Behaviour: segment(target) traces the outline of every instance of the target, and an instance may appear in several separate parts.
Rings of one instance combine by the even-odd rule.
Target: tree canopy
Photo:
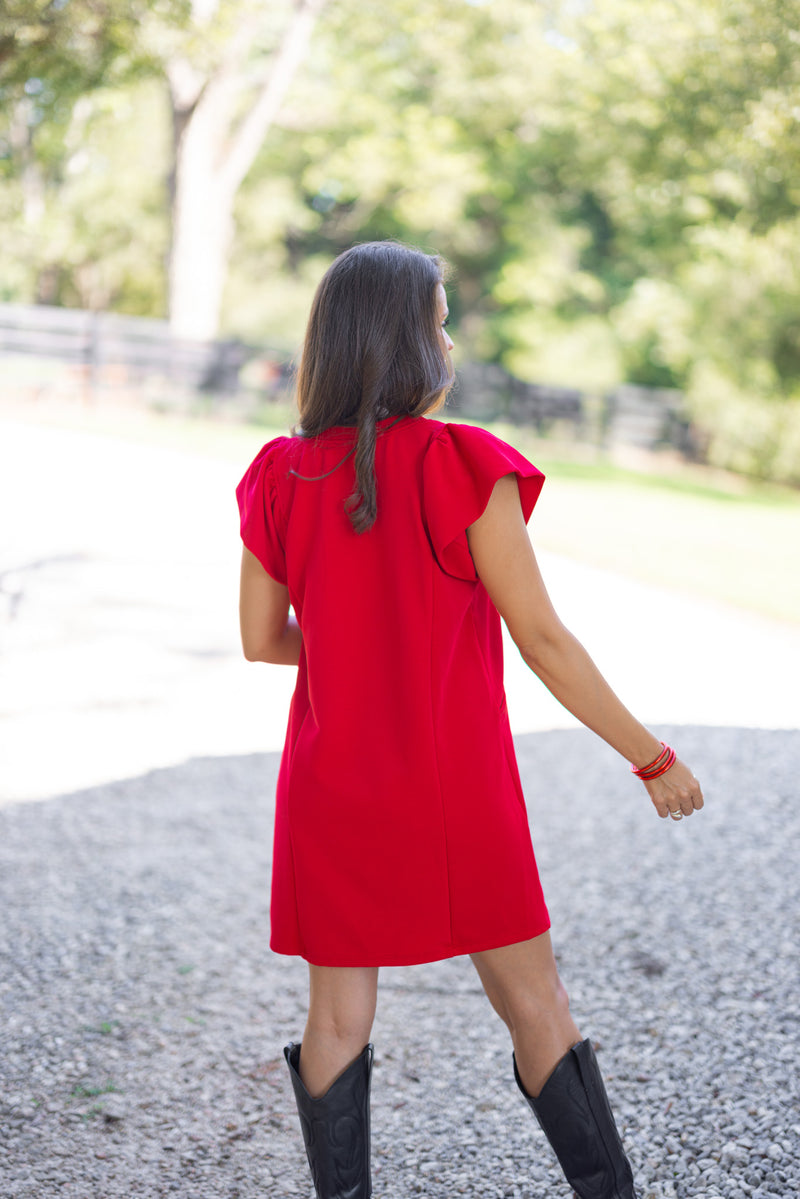
[[[712,459],[738,468],[800,481],[800,0],[600,0],[390,0],[380,5],[328,0],[280,107],[237,187],[221,329],[292,352],[299,341],[313,286],[332,255],[356,240],[394,236],[441,252],[453,266],[452,303],[463,357],[498,362],[523,379],[602,390],[622,381],[683,389],[708,438]],[[179,54],[208,73],[253,24],[247,51],[239,60],[231,113],[242,120],[296,7],[292,0],[265,7],[246,0],[159,0],[8,0],[0,17],[0,220],[5,234],[2,298],[110,307],[146,315],[167,313],[170,220],[169,181],[175,170],[174,107],[170,107],[170,66]]]

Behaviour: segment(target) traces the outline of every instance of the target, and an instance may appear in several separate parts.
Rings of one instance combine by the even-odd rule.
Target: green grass
[[[729,497],[700,496],[638,482],[590,482],[564,478],[554,468],[530,530],[536,546],[651,583],[741,607],[777,620],[800,622],[800,568],[797,548],[800,544],[800,505],[767,505],[760,499],[731,501]]]
[[[787,488],[755,483],[721,472],[650,458],[645,469],[630,469],[607,460],[592,451],[538,439],[531,432],[506,425],[489,426],[520,449],[546,473],[548,479],[530,526],[534,546],[650,583],[743,608],[771,619],[800,623],[800,493]],[[294,418],[289,408],[261,409],[258,424],[242,422],[224,408],[194,416],[152,413],[139,408],[117,409],[100,405],[93,409],[72,408],[47,417],[47,422],[223,459],[244,468],[265,441],[288,430]]]
[[[80,1084],[74,1087],[71,1093],[71,1098],[82,1098],[97,1097],[106,1094],[118,1092],[118,1087],[110,1080],[102,1086],[93,1086],[87,1087]]]
[[[103,1021],[97,1026],[85,1025],[83,1031],[87,1032],[96,1033],[107,1036],[112,1034],[121,1025],[119,1020]]]
[[[746,609],[765,617],[793,623],[800,622],[800,494],[790,489],[750,482],[734,476],[675,463],[660,465],[655,458],[647,471],[624,468],[602,460],[592,462],[549,456],[547,443],[505,428],[498,430],[528,455],[548,476],[530,526],[534,546],[649,583]]]

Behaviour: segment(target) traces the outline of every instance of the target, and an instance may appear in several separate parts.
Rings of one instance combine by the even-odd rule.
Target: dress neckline
[[[337,425],[330,427],[315,435],[305,434],[302,429],[298,429],[298,435],[307,442],[319,441],[323,439],[342,440],[352,440],[357,431],[357,425]],[[376,422],[376,429],[379,435],[395,427],[418,418],[406,415],[392,415],[381,419]]]

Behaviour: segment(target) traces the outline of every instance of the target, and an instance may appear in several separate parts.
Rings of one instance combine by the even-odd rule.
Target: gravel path
[[[189,1199],[306,1199],[311,1193],[280,1047],[303,1029],[305,971],[302,963],[269,954],[266,943],[271,803],[276,754],[206,758],[59,798],[0,807],[0,899],[3,915],[0,1033],[0,1193],[4,1199],[122,1199],[176,1195]],[[525,734],[516,740],[561,966],[579,1025],[593,1038],[645,1199],[763,1199],[800,1192],[797,780],[800,775],[800,732],[661,727],[705,781],[708,808],[682,824],[660,821],[616,754],[583,730]],[[375,1198],[555,1199],[569,1194],[511,1078],[509,1044],[466,959],[382,972],[373,1091]]]

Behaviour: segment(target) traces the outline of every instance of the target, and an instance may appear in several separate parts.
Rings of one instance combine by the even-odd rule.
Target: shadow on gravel
[[[186,1199],[299,1199],[311,1194],[280,1047],[303,1032],[305,966],[267,951],[271,807],[278,755],[202,759],[76,794],[0,808],[0,889],[5,967],[0,984],[0,1194],[9,1198],[123,1199],[177,1194]],[[562,972],[579,1026],[594,1039],[644,1196],[737,1199],[795,1193],[800,1187],[798,900],[800,733],[689,727],[660,730],[692,765],[706,788],[707,809],[681,824],[660,821],[615,753],[584,731],[528,734],[517,739],[517,749]],[[468,959],[384,971],[375,1031],[374,1158],[376,1199],[567,1196],[547,1149],[512,1084],[508,1039],[482,995]]]

